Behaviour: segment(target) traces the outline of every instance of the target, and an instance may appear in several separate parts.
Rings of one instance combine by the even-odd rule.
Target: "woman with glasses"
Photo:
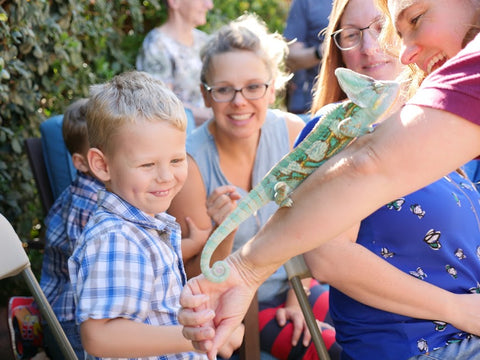
[[[205,104],[213,110],[214,117],[193,132],[187,141],[187,150],[189,157],[189,174],[184,187],[174,200],[169,211],[181,225],[184,238],[189,236],[187,217],[202,229],[210,229],[220,224],[235,207],[237,200],[246,195],[281,158],[291,150],[295,139],[304,125],[303,121],[295,115],[277,110],[270,110],[269,106],[274,103],[276,90],[282,87],[288,77],[282,70],[287,44],[280,35],[268,33],[264,24],[254,15],[241,17],[218,30],[202,50],[201,56],[203,63],[201,75],[202,88]],[[259,320],[261,328],[260,341],[262,350],[280,359],[295,358],[315,359],[317,355],[295,295],[289,284],[285,270],[282,266],[259,288],[258,295],[260,311]],[[222,259],[240,247],[254,235],[276,210],[277,206],[273,202],[261,209],[224,240],[215,253],[213,261]],[[328,311],[328,293],[325,288],[317,283],[312,287],[308,278],[304,285],[310,288],[310,299],[318,319],[323,321]],[[200,273],[199,260],[202,248],[198,247],[198,257],[186,263],[187,275],[192,276]],[[324,338],[328,348],[334,343],[334,330],[325,324]]]
[[[480,197],[474,187],[462,171],[456,171],[429,185],[409,195],[393,199],[347,232],[305,255],[306,260],[315,277],[330,284],[330,309],[336,328],[337,340],[343,348],[342,359],[366,360],[371,359],[407,359],[429,353],[434,349],[469,338],[468,334],[439,319],[426,320],[418,319],[414,314],[415,308],[435,306],[435,302],[442,301],[429,292],[415,288],[411,282],[423,281],[438,286],[436,290],[447,289],[451,291],[464,287],[478,291],[477,283],[471,273],[480,273],[480,265],[477,260],[478,232],[479,221],[475,219]],[[330,24],[326,34],[331,38],[327,44],[326,59],[338,61],[342,58],[344,65],[375,77],[389,80],[395,78],[399,72],[398,60],[381,52],[377,39],[384,24],[383,18],[374,6],[373,0],[335,1]],[[313,112],[317,112],[329,100],[338,101],[345,96],[331,100],[327,85],[331,69],[325,67],[319,79]],[[387,301],[388,297],[400,298],[402,293],[411,295],[407,300],[393,306]],[[443,358],[454,359],[457,354],[469,358],[466,351],[452,352]],[[304,130],[298,141],[309,133]],[[422,303],[422,299],[429,299],[428,303]],[[394,284],[393,289],[387,284]]]

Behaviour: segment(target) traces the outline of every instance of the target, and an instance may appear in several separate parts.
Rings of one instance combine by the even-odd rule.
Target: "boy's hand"
[[[196,277],[189,280],[183,289],[180,298],[181,308],[178,315],[179,322],[184,326],[183,331],[183,336],[192,341],[193,346],[199,351],[206,351],[210,359],[214,359],[219,349],[231,336],[241,323],[245,315],[257,289],[264,279],[254,280],[252,269],[240,265],[241,261],[239,256],[234,254],[227,258],[230,268],[230,274],[227,280],[221,283],[213,283],[209,281],[202,275]],[[247,274],[244,269],[250,269]]]

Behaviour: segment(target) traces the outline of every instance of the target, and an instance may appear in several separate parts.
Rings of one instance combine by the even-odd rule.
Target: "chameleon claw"
[[[277,183],[276,183],[274,187],[274,202],[281,207],[290,207],[293,205],[293,201],[288,197],[289,188],[287,184],[285,182],[281,181]]]

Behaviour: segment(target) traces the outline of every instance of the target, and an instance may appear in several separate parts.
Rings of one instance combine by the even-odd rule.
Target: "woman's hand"
[[[218,226],[223,221],[236,207],[236,201],[241,198],[236,190],[235,186],[229,185],[224,185],[226,186],[221,186],[215,189],[207,199],[206,203],[207,213]]]

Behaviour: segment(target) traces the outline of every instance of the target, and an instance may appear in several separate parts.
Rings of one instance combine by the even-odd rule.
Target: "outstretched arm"
[[[407,104],[403,109],[386,120],[372,133],[364,136],[321,166],[292,193],[293,207],[279,209],[255,237],[227,259],[232,264],[230,277],[225,284],[215,287],[201,276],[193,280],[196,287],[193,293],[188,285],[182,296],[184,308],[194,303],[194,294],[209,294],[209,308],[214,309],[216,337],[212,339],[201,339],[201,326],[197,332],[193,326],[200,324],[194,314],[179,321],[185,325],[184,333],[189,339],[204,340],[194,343],[199,348],[210,345],[212,354],[220,342],[231,329],[231,323],[237,325],[245,313],[255,290],[266,278],[291,257],[313,249],[344,232],[385,203],[425,186],[457,168],[480,153],[480,127],[451,113]],[[236,293],[249,295],[235,298]],[[322,224],[322,231],[318,232],[318,224]]]
[[[241,249],[241,255],[246,263],[259,270],[282,264],[291,257],[310,250],[339,235],[381,206],[395,198],[406,194],[425,186],[457,168],[480,153],[480,127],[450,113],[411,105],[407,105],[403,109],[380,124],[373,133],[363,136],[346,149],[326,162],[301,184],[292,194],[293,208],[281,208],[249,243]],[[319,222],[322,226],[322,232],[317,231]]]
[[[90,354],[99,357],[108,357],[131,358],[151,356],[190,351],[193,351],[193,345],[182,336],[182,326],[155,326],[137,322],[123,318],[116,318],[114,319],[89,319],[82,323],[80,328],[82,343],[86,351]]]

